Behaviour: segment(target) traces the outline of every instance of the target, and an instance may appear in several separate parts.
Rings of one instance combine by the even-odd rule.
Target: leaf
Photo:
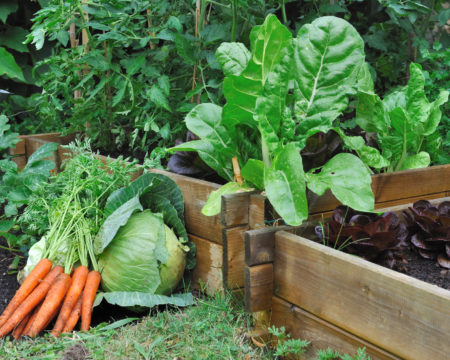
[[[192,42],[187,39],[184,35],[178,33],[176,34],[175,35],[175,43],[177,52],[180,57],[184,60],[186,64],[190,65],[194,65],[195,61],[194,50]]]
[[[338,128],[332,129],[339,134],[345,145],[347,147],[351,150],[356,151],[361,160],[368,166],[378,169],[384,168],[389,166],[390,162],[381,155],[378,149],[374,148],[370,146],[366,146],[364,139],[360,136],[347,136],[342,130]]]
[[[27,165],[25,167],[23,171],[25,172],[30,168],[34,166],[36,162],[49,157],[58,149],[58,144],[53,142],[49,142],[51,143],[46,143],[39,147],[28,159]]]
[[[229,181],[233,181],[233,172],[231,163],[231,159],[229,157],[225,158],[216,152],[212,144],[208,141],[201,140],[197,140],[181,144],[177,146],[170,148],[165,151],[172,153],[178,151],[193,151],[197,152],[201,159],[212,169],[217,172],[218,175],[225,179]]]
[[[0,151],[3,150],[7,149],[11,147],[15,147],[16,143],[20,142],[20,139],[18,138],[19,134],[13,132],[9,132],[10,128],[10,126],[8,123],[8,118],[4,115],[0,115]]]
[[[15,221],[13,220],[0,220],[0,233],[8,232],[13,226],[15,223]]]
[[[9,78],[15,78],[25,82],[25,80],[22,71],[16,62],[13,56],[4,48],[0,46],[0,76],[4,75]]]
[[[321,197],[327,189],[331,189],[334,196],[343,204],[360,211],[372,211],[374,206],[374,197],[371,187],[371,177],[361,160],[352,154],[340,153],[335,156],[326,163],[321,169],[320,173],[315,173],[317,169],[310,170],[307,174],[307,180],[308,188]]]
[[[361,128],[367,132],[378,132],[381,137],[389,133],[390,122],[388,114],[385,109],[381,100],[376,94],[360,91],[358,94],[358,103],[356,109],[356,122]]]
[[[168,76],[167,75],[163,75],[159,77],[158,78],[158,84],[159,88],[163,91],[166,96],[169,96],[170,94],[170,81]]]
[[[41,50],[44,44],[45,40],[45,31],[43,28],[39,27],[38,27],[34,29],[29,36],[32,40],[32,44],[35,44],[36,50]],[[27,42],[29,41],[28,39]]]
[[[325,16],[317,19],[311,23],[303,26],[294,40],[294,65],[293,74],[295,85],[296,115],[299,126],[297,140],[303,142],[318,130],[322,131],[331,125],[333,121],[337,118],[348,105],[348,96],[355,93],[355,89],[357,85],[357,77],[364,62],[364,43],[357,31],[346,21],[335,17]]]
[[[118,105],[122,100],[125,94],[128,84],[128,80],[121,80],[119,84],[119,89],[114,96],[112,106],[114,107]]]
[[[442,117],[442,113],[439,107],[443,105],[448,102],[449,92],[445,90],[441,90],[436,100],[430,104],[429,114],[423,125],[424,129],[423,136],[428,136],[434,134],[439,124]]]
[[[201,211],[202,214],[206,216],[214,216],[220,213],[221,207],[222,195],[238,193],[239,192],[246,192],[254,190],[252,188],[248,188],[235,182],[230,182],[220,187],[218,190],[216,190],[211,192],[206,202]]]
[[[102,253],[104,249],[108,246],[115,236],[120,227],[125,225],[130,217],[134,212],[138,210],[142,211],[143,207],[139,201],[139,197],[137,194],[136,196],[127,201],[117,208],[113,213],[108,216],[102,225],[94,240],[94,253],[97,255]]]
[[[251,127],[257,127],[253,116],[257,98],[262,95],[265,84],[268,77],[271,72],[285,54],[286,48],[290,43],[291,39],[291,35],[288,29],[279,22],[275,15],[269,15],[262,25],[254,27],[251,32],[250,37],[252,56],[245,69],[239,76],[231,75],[225,78],[223,86],[223,91],[227,102],[224,107],[223,122],[228,127],[232,127],[238,124],[246,124]]]
[[[21,27],[17,26],[9,26],[5,32],[1,32],[0,41],[0,46],[4,46],[6,47],[22,53],[28,53],[28,47],[23,43],[28,35],[28,31]]]
[[[69,41],[69,34],[67,30],[61,30],[57,32],[56,37],[56,38],[64,47],[67,46],[67,45]]]
[[[431,161],[430,156],[427,152],[422,151],[417,154],[408,156],[407,156],[402,163],[400,168],[397,170],[415,169],[420,168],[424,168],[429,166]]]
[[[425,95],[424,84],[425,86],[425,79],[422,72],[420,65],[411,62],[410,67],[410,76],[406,90],[406,107],[405,109],[408,114],[418,122],[424,123],[428,117],[430,105]]]
[[[137,318],[127,318],[115,321],[103,327],[99,328],[100,331],[104,331],[113,330],[121,327],[131,323],[140,319],[140,318],[135,317]],[[94,307],[98,305],[101,301],[103,298],[103,294],[105,293],[98,293],[95,300],[94,305]],[[100,302],[97,303],[97,299],[100,299]]]
[[[153,85],[150,89],[149,94],[150,100],[156,104],[156,105],[165,109],[170,112],[172,112],[172,111],[169,105],[168,99],[167,97],[157,85]]]
[[[245,165],[241,170],[241,174],[244,179],[254,185],[260,190],[264,189],[264,177],[265,165],[263,161],[254,159],[249,159]]]
[[[200,34],[202,39],[203,40],[205,45],[210,45],[214,43],[215,42],[221,41],[221,42],[227,39],[228,38],[230,33],[227,28],[223,23],[219,24],[211,24],[204,27]]]
[[[303,220],[308,217],[308,210],[306,194],[306,187],[301,156],[295,145],[291,143],[279,150],[274,159],[271,168],[266,169],[264,176],[264,183],[267,196],[276,211],[288,224],[293,226],[301,224]]]
[[[246,67],[251,58],[251,54],[244,44],[235,42],[234,43],[224,42],[217,48],[215,56],[225,76],[231,76],[229,75],[239,76]]]
[[[0,21],[4,23],[6,23],[7,17],[12,13],[16,12],[18,9],[18,1],[10,0],[2,0],[2,2],[0,5]]]
[[[104,299],[110,304],[125,307],[139,306],[151,308],[160,305],[172,305],[182,307],[194,305],[194,299],[191,293],[181,294],[174,294],[170,296],[166,296],[147,293],[139,292],[104,292],[98,294],[96,297]]]

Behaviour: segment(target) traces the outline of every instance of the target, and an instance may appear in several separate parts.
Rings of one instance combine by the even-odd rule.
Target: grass
[[[0,341],[0,359],[37,359],[41,360],[60,359],[146,359],[253,359],[273,359],[272,353],[262,351],[246,340],[244,334],[248,331],[251,324],[250,317],[237,307],[231,305],[232,300],[230,295],[218,295],[213,298],[196,300],[196,305],[184,309],[172,308],[157,312],[121,327],[116,327],[127,322],[126,318],[110,325],[103,324],[86,333],[77,332],[54,339],[51,335],[47,334],[31,341],[31,339],[16,341],[6,339]]]
[[[280,343],[277,349],[255,347],[245,336],[251,326],[251,318],[229,294],[219,294],[211,298],[198,298],[195,305],[185,308],[177,308],[173,307],[162,309],[142,318],[130,318],[119,320],[111,324],[101,324],[87,332],[75,332],[71,334],[62,335],[56,339],[48,333],[35,339],[12,340],[8,338],[0,340],[0,359],[17,360],[61,360],[104,360],[146,360],[159,359],[182,360],[219,360],[224,359],[261,360],[278,359],[288,354],[301,354],[306,348],[308,342],[300,340],[291,339],[283,327],[279,329],[273,327],[268,331],[279,339]],[[370,360],[361,348],[354,356],[339,354],[330,349],[318,351],[316,360]]]

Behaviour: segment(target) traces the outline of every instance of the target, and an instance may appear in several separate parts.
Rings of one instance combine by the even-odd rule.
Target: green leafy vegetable
[[[306,185],[321,194],[329,187],[343,203],[368,212],[373,208],[374,201],[370,185],[371,180],[368,169],[357,157],[347,153],[345,158],[337,158],[324,166],[320,175],[312,174],[305,176],[299,152],[304,148],[307,139],[318,132],[327,132],[334,127],[333,122],[348,106],[349,96],[356,93],[358,86],[369,89],[368,70],[364,60],[364,44],[356,30],[344,20],[334,17],[322,17],[300,29],[297,38],[293,39],[288,29],[279,22],[275,16],[269,15],[261,26],[254,27],[250,33],[251,55],[239,44],[232,43],[221,46],[216,53],[219,62],[226,75],[223,85],[223,91],[227,102],[223,109],[214,104],[202,104],[195,107],[186,117],[186,125],[200,140],[183,143],[167,151],[197,151],[200,157],[221,176],[228,181],[232,180],[232,157],[236,156],[242,168],[242,175],[248,183],[259,189],[264,189],[275,210],[291,225],[299,225],[308,215]],[[240,188],[229,184],[213,195],[214,200],[208,201],[206,213],[217,214],[220,192],[238,191]],[[343,164],[347,160],[345,176],[334,176],[344,172]],[[365,148],[360,151],[371,156]],[[358,85],[358,77],[365,79]]]
[[[410,69],[410,78],[407,86],[401,88],[389,94],[382,100],[372,92],[359,91],[358,96],[358,101],[356,117],[357,124],[364,130],[368,132],[377,132],[377,141],[381,150],[382,160],[379,156],[376,149],[370,151],[377,159],[370,158],[364,154],[360,154],[361,159],[369,166],[377,168],[384,168],[388,171],[394,171],[426,167],[431,164],[431,156],[436,157],[442,144],[438,131],[438,127],[442,115],[440,107],[448,101],[448,91],[442,90],[434,102],[429,102],[424,91],[425,80],[420,65],[411,62]],[[361,147],[356,146],[346,143],[351,148],[357,151],[362,151]]]

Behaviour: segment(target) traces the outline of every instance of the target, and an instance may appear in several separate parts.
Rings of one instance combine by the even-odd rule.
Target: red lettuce
[[[419,200],[409,207],[409,211],[404,211],[405,218],[408,225],[409,239],[412,245],[423,258],[432,259],[436,259],[440,266],[450,269],[450,201],[443,201],[437,206],[433,206],[429,201],[423,200]]]
[[[324,225],[316,226],[315,231],[321,241],[327,245],[349,253],[360,256],[368,260],[388,267],[393,268],[395,264],[395,260],[394,252],[406,246],[407,231],[406,226],[399,221],[399,217],[394,212],[387,212],[380,215],[372,213],[366,213],[357,211],[345,206],[339,206],[334,211],[330,221]]]

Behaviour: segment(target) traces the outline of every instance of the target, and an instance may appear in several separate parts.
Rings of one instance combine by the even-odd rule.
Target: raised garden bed
[[[253,312],[271,310],[271,323],[278,327],[285,326],[293,336],[312,341],[305,358],[313,355],[317,349],[331,347],[339,351],[352,353],[359,347],[365,347],[372,359],[446,359],[450,351],[448,336],[450,332],[450,291],[331,248],[310,240],[313,233],[312,223],[298,228],[267,229],[247,232],[246,237],[246,309]],[[399,211],[407,206],[399,206],[389,210]]]
[[[246,231],[261,228],[265,226],[264,222],[268,217],[265,204],[267,198],[257,193],[242,193],[222,196],[222,211],[218,216],[208,217],[201,214],[201,210],[211,192],[217,189],[220,185],[207,181],[196,179],[159,170],[153,170],[164,174],[172,178],[180,187],[185,199],[185,218],[187,230],[192,240],[197,245],[197,267],[194,272],[194,283],[196,287],[203,287],[206,292],[211,294],[220,289],[226,288],[239,290],[244,288],[244,271],[245,265],[244,252],[244,235]],[[422,169],[405,171],[389,174],[374,175],[372,185],[375,196],[377,208],[410,202],[419,198],[432,199],[446,196],[450,191],[445,180],[450,177],[450,164]],[[27,158],[43,143],[50,141],[66,144],[72,140],[74,136],[59,137],[58,133],[22,136],[23,141],[17,144],[16,148],[11,150],[11,154],[15,155],[19,164],[25,164]],[[313,218],[333,210],[340,202],[328,191],[323,197],[309,196],[310,213]],[[60,148],[53,158],[58,166],[64,158],[64,151]]]

